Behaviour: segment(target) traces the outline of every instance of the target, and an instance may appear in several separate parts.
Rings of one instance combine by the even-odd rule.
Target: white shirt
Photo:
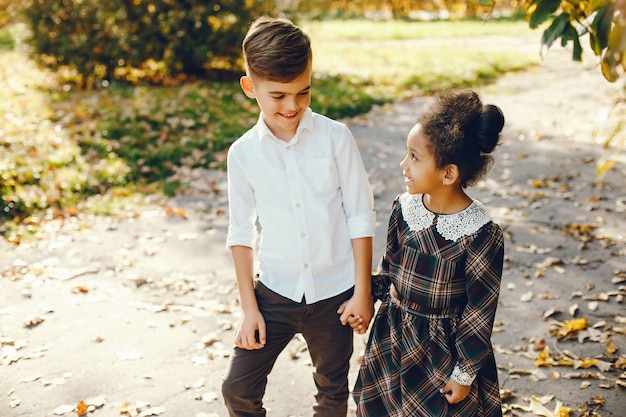
[[[354,256],[351,244],[351,239],[374,236],[375,216],[371,187],[355,140],[345,125],[313,112],[308,108],[300,122],[295,136],[288,142],[277,139],[265,124],[261,115],[257,124],[234,143],[228,151],[228,177],[229,223],[226,247],[238,245],[256,248],[257,238],[257,220],[261,231],[258,256],[259,280],[274,292],[299,303],[304,296],[309,304],[340,294],[353,286],[355,282]]]

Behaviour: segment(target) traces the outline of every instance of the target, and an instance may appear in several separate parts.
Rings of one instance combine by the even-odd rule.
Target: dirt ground
[[[158,201],[131,216],[112,218],[74,218],[48,224],[44,238],[34,243],[15,246],[0,241],[0,415],[4,417],[75,416],[84,406],[93,417],[126,416],[226,417],[219,389],[239,314],[234,274],[229,254],[224,247],[227,219],[224,173],[198,172],[192,183],[193,193],[166,201]],[[568,49],[553,49],[539,67],[526,73],[507,75],[491,85],[477,89],[484,101],[501,106],[507,119],[503,140],[488,178],[469,193],[484,203],[506,233],[506,264],[493,340],[506,413],[511,416],[551,415],[622,417],[626,406],[626,311],[624,303],[626,288],[626,160],[623,149],[610,154],[600,145],[609,135],[616,118],[608,118],[612,100],[620,95],[621,85],[606,82],[591,59],[581,64],[571,61]],[[374,268],[382,252],[391,200],[404,189],[398,165],[403,156],[407,131],[430,98],[412,98],[347,121],[359,143],[375,192],[378,221]],[[265,401],[269,416],[310,416],[314,390],[305,342],[296,337],[281,357],[270,377]],[[596,164],[612,154],[617,162],[597,184]],[[357,336],[350,379],[353,383],[366,336]],[[579,331],[565,325],[584,317],[588,325]],[[538,49],[539,34],[526,47]],[[571,414],[563,414],[563,406],[571,409]]]

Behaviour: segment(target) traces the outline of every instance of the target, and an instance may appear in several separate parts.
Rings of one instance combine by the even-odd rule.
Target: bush
[[[193,76],[226,74],[241,71],[241,43],[250,21],[259,15],[270,12],[273,2],[268,0],[256,1],[239,0],[223,2],[203,0],[111,0],[104,2],[97,0],[28,0],[24,5],[23,12],[32,31],[29,41],[41,62],[56,70],[62,70],[79,85],[93,87],[105,80],[121,80],[132,83],[146,80],[158,84],[170,83]]]

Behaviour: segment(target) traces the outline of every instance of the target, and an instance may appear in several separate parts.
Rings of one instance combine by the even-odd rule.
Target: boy
[[[346,125],[312,112],[310,108],[312,57],[309,37],[289,20],[262,17],[252,24],[243,42],[246,73],[239,82],[247,97],[256,99],[261,111],[257,124],[234,143],[228,153],[229,226],[226,246],[231,249],[242,308],[242,316],[235,333],[235,347],[223,380],[222,393],[230,416],[265,416],[262,399],[269,374],[278,356],[297,332],[302,334],[309,348],[317,390],[314,416],[322,417],[345,417],[347,412],[349,362],[353,349],[353,332],[347,321],[360,317],[363,325],[357,331],[364,332],[373,314],[371,287],[372,240],[375,228],[372,191],[356,144]],[[254,281],[254,252],[257,240],[257,223],[262,234],[258,251],[259,279]]]

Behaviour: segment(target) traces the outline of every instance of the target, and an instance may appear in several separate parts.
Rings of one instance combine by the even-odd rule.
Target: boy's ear
[[[253,83],[250,77],[246,76],[242,76],[240,79],[240,85],[243,91],[247,97],[251,98],[255,98],[254,89]]]
[[[450,164],[444,168],[443,173],[443,185],[450,185],[454,183],[458,180],[460,176],[458,168],[458,166],[454,164]]]

